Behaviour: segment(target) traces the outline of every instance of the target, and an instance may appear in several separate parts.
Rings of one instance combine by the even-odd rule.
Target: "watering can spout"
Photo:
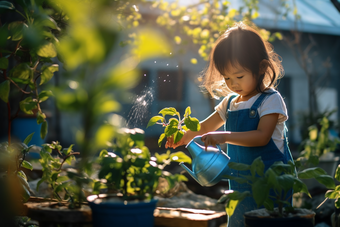
[[[180,166],[189,173],[189,175],[199,183],[200,183],[196,175],[182,162],[181,161]]]

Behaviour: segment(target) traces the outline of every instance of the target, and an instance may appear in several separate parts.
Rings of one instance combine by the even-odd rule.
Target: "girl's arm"
[[[215,112],[211,114],[211,115],[201,122],[200,123],[201,127],[199,131],[191,131],[189,130],[184,133],[184,135],[180,141],[175,144],[172,137],[168,138],[166,144],[165,143],[165,148],[175,148],[182,145],[185,145],[191,141],[195,136],[204,134],[209,132],[214,131],[221,127],[224,123],[224,122],[221,118],[218,112],[215,111]]]
[[[279,114],[274,113],[270,114],[261,117],[257,129],[252,131],[240,132],[232,132],[228,131],[222,132],[211,132],[207,133],[202,136],[202,140],[205,144],[205,147],[210,146],[208,145],[214,146],[217,144],[227,143],[241,146],[250,147],[263,146],[267,144],[270,140],[275,129],[278,119]]]

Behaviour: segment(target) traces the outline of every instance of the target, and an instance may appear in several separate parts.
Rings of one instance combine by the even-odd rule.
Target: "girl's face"
[[[228,64],[229,64],[223,76],[227,85],[230,90],[240,95],[238,101],[245,101],[249,100],[252,96],[256,95],[258,92],[256,89],[257,82],[256,79],[250,71],[246,70],[242,67],[237,64],[236,67],[232,66],[229,62]]]

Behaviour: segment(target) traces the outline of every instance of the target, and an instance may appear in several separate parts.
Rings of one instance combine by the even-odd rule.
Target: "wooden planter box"
[[[222,225],[227,223],[227,217],[226,212],[220,212],[209,210],[204,210],[184,208],[171,208],[157,207],[154,213],[155,218],[155,222],[154,226],[157,227],[219,227]]]

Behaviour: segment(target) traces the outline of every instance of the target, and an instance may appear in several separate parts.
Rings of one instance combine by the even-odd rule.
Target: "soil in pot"
[[[288,227],[286,226],[293,227],[302,227],[300,226],[309,227],[313,227],[315,223],[315,212],[311,211],[311,210],[299,208],[295,208],[295,212],[291,213],[284,214],[284,217],[278,217],[277,213],[277,208],[274,209],[274,212],[269,211],[264,208],[258,209],[244,213],[245,227],[259,227],[257,226],[266,227]]]

